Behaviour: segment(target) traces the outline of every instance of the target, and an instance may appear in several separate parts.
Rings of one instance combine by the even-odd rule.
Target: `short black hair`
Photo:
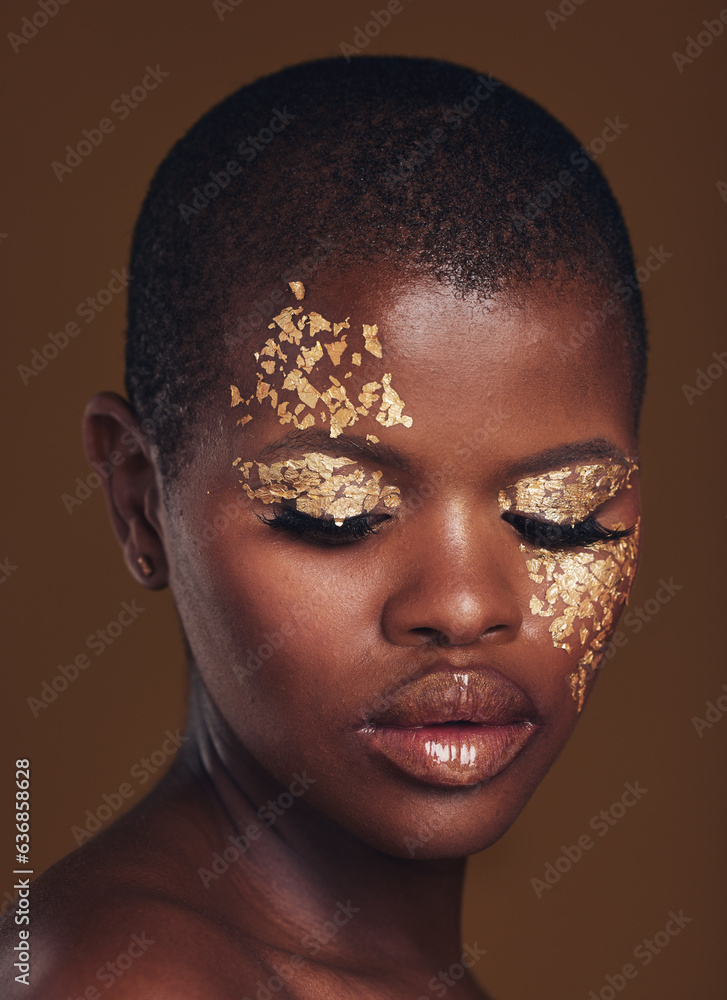
[[[174,476],[190,439],[200,401],[225,382],[231,342],[263,330],[290,297],[287,281],[308,279],[319,269],[346,263],[363,264],[376,260],[422,272],[463,294],[488,299],[502,289],[536,281],[560,284],[564,276],[594,283],[617,300],[629,346],[631,394],[636,427],[645,384],[646,330],[630,242],[620,208],[600,168],[571,133],[540,105],[490,76],[440,60],[389,56],[322,59],[287,68],[239,89],[205,114],[172,149],[155,173],[137,221],[132,245],[125,386],[134,409],[150,428],[164,476]]]

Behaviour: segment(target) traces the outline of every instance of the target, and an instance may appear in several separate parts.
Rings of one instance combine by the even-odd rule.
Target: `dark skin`
[[[460,908],[466,855],[485,849],[508,829],[564,746],[579,717],[565,680],[579,656],[554,647],[546,620],[530,614],[532,589],[515,529],[502,519],[496,500],[525,460],[546,473],[608,450],[636,458],[621,319],[562,358],[554,348],[580,326],[591,299],[579,288],[557,299],[541,287],[480,305],[431,282],[397,284],[391,272],[370,269],[364,274],[329,273],[308,288],[303,305],[333,319],[378,324],[385,357],[363,357],[362,380],[390,372],[414,424],[384,428],[369,416],[343,432],[343,438],[374,434],[399,457],[361,457],[360,463],[411,498],[372,535],[335,547],[272,530],[255,515],[271,511],[244,496],[231,464],[238,455],[251,460],[289,431],[266,409],[243,429],[236,428],[227,385],[255,386],[245,349],[233,359],[218,396],[203,407],[193,458],[165,501],[155,460],[128,404],[112,392],[96,396],[87,409],[83,428],[89,457],[101,462],[116,448],[127,457],[105,484],[111,519],[132,576],[149,589],[171,586],[194,664],[187,738],[167,776],[131,812],[42,877],[34,887],[34,948],[53,957],[34,987],[10,987],[10,997],[76,997],[95,984],[99,967],[127,949],[133,932],[155,941],[114,983],[115,997],[239,1000],[279,973],[287,984],[275,996],[397,998],[431,995],[429,982],[461,959]],[[362,753],[355,731],[356,713],[438,656],[462,670],[484,661],[519,685],[537,708],[539,730],[504,772],[472,788],[439,788],[404,776]],[[610,499],[598,515],[603,525],[634,524],[640,510],[637,488]],[[241,855],[217,874],[212,861],[252,826],[258,832]],[[246,651],[258,649],[277,635],[281,641],[261,667],[244,673]],[[485,996],[469,971],[447,993],[463,1000]],[[343,454],[339,440],[310,441],[296,450]],[[206,541],[203,529],[224,509],[229,523]],[[286,793],[272,822],[257,811]],[[310,945],[312,931],[328,924],[325,943]],[[153,574],[145,578],[136,560],[142,554],[152,562]],[[15,927],[7,928],[5,941],[16,942]],[[487,979],[486,958],[474,971]]]

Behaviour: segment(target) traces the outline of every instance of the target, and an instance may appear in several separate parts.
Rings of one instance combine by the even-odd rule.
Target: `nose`
[[[450,507],[425,513],[420,511],[401,540],[402,549],[397,581],[384,607],[382,622],[385,637],[394,644],[411,646],[435,643],[446,646],[464,646],[480,641],[501,645],[514,641],[522,625],[523,613],[507,569],[507,535],[501,531],[502,523],[497,516],[488,523],[481,513]]]

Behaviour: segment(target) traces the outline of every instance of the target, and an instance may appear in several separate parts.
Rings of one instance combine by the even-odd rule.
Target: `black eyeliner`
[[[614,541],[631,535],[634,529],[607,529],[592,515],[582,521],[571,524],[558,524],[554,522],[538,520],[514,513],[507,512],[502,515],[502,519],[511,524],[527,542],[539,547],[556,549],[587,546],[600,542]]]
[[[256,515],[262,522],[273,529],[289,532],[297,536],[330,544],[341,544],[358,540],[375,532],[381,520],[388,519],[389,515],[378,515],[378,521],[374,522],[372,514],[362,514],[346,519],[339,525],[332,519],[315,517],[288,507],[282,507],[277,511],[273,511],[269,517],[263,514]]]

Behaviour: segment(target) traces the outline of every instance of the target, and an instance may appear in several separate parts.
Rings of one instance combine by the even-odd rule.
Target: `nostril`
[[[508,632],[509,628],[507,624],[499,624],[490,627],[478,635],[470,635],[465,638],[464,635],[459,642],[453,637],[441,631],[430,629],[422,629],[414,630],[422,633],[426,633],[431,637],[435,638],[437,643],[441,646],[452,647],[468,645],[480,639]]]
[[[437,629],[429,627],[416,627],[409,630],[412,634],[421,636],[426,639],[434,639],[438,640],[441,634]]]
[[[505,624],[498,624],[487,629],[483,634],[485,636],[501,632],[507,630],[508,626]]]

